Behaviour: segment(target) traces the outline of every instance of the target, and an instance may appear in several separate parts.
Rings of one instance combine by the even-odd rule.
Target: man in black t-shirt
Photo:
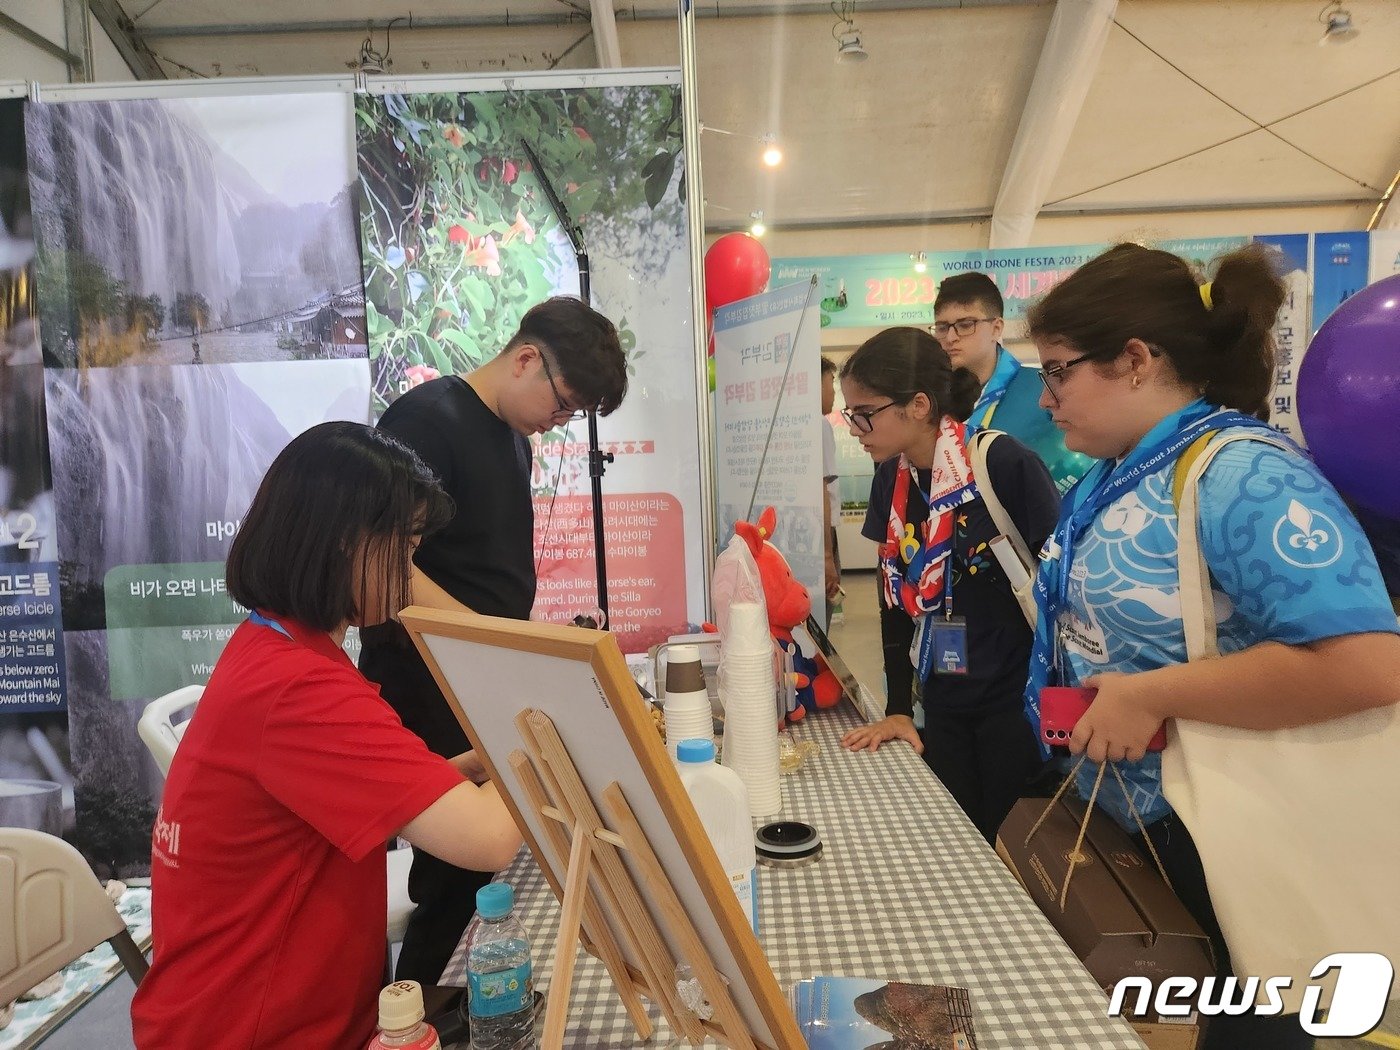
[[[413,603],[527,620],[536,594],[529,437],[582,417],[591,407],[606,416],[621,403],[627,388],[626,362],[614,324],[575,297],[555,297],[526,312],[519,329],[499,355],[465,376],[444,376],[411,389],[390,404],[378,426],[414,449],[439,478],[457,506],[452,522],[423,541],[414,558]],[[408,889],[415,906],[401,949],[395,979],[436,984],[475,909],[475,891],[491,879],[491,873],[464,871],[416,848]],[[363,631],[360,668],[404,721],[435,753],[451,758],[471,746],[419,654],[401,626],[393,622]]]

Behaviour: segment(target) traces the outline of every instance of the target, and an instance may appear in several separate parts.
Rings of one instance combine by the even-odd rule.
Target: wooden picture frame
[[[561,1034],[566,1003],[555,1004],[557,987],[569,988],[575,936],[607,965],[641,1037],[651,1029],[636,992],[654,1000],[683,1037],[712,1036],[733,1047],[801,1050],[805,1045],[796,1020],[718,860],[612,634],[602,631],[411,607],[400,616],[522,832],[538,865],[565,908],[544,1043]],[[703,1022],[680,1004],[673,978],[677,960],[691,964],[717,1014]]]

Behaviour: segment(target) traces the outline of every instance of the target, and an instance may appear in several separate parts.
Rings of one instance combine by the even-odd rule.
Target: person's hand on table
[[[479,755],[473,750],[469,750],[450,759],[453,765],[465,776],[474,783],[479,785],[489,782],[489,776]]]
[[[1140,761],[1146,753],[1147,745],[1165,721],[1160,714],[1151,710],[1132,681],[1135,676],[1118,673],[1108,673],[1087,679],[1083,684],[1098,691],[1088,709],[1077,722],[1067,745],[1075,756],[1085,752],[1092,762]]]
[[[877,751],[882,743],[894,740],[902,740],[908,742],[919,756],[923,753],[924,747],[919,733],[911,717],[906,715],[890,715],[877,722],[851,730],[841,740],[842,747],[854,751],[866,750]]]

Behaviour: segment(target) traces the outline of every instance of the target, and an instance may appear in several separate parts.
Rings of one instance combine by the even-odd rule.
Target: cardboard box
[[[1154,985],[1169,976],[1208,977],[1216,972],[1209,940],[1164,881],[1150,859],[1143,858],[1127,835],[1105,814],[1096,810],[1091,816],[1063,909],[1058,900],[1084,813],[1084,802],[1068,798],[1058,801],[1028,844],[1025,838],[1047,807],[1047,799],[1019,800],[1002,825],[996,843],[997,852],[1108,996],[1119,979],[1131,976],[1148,977]],[[1156,1016],[1137,1017],[1139,1033],[1153,1050],[1188,1050],[1195,1045],[1197,1026],[1176,1023],[1160,1024]]]
[[[1133,1023],[1133,1029],[1149,1050],[1196,1050],[1201,1030],[1196,1024]]]

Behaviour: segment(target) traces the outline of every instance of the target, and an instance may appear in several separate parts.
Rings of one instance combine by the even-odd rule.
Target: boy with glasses
[[[1048,467],[1059,491],[1064,492],[1093,464],[1089,458],[1065,449],[1063,436],[1046,411],[1037,405],[1042,389],[1037,369],[1024,367],[1000,343],[1004,327],[1002,297],[994,281],[984,273],[962,273],[943,279],[934,302],[935,318],[933,332],[955,366],[969,369],[982,385],[982,392],[967,422],[971,430],[993,428],[1011,434],[1036,452]]]
[[[391,403],[377,426],[413,449],[436,475],[457,509],[450,523],[423,541],[413,561],[413,603],[447,609],[467,608],[488,615],[528,620],[535,597],[534,517],[530,482],[532,457],[528,438],[584,417],[590,409],[605,417],[620,405],[627,390],[626,359],[613,323],[575,297],[554,297],[529,309],[505,349],[469,374],[444,376],[414,387]],[[410,919],[396,970],[396,979],[435,985],[473,913],[476,889],[492,879],[489,873],[465,871],[416,849],[408,889],[416,908]],[[392,622],[362,631],[361,673],[376,683],[408,729],[420,736],[434,753],[450,757],[471,747],[427,668],[402,627]]]

